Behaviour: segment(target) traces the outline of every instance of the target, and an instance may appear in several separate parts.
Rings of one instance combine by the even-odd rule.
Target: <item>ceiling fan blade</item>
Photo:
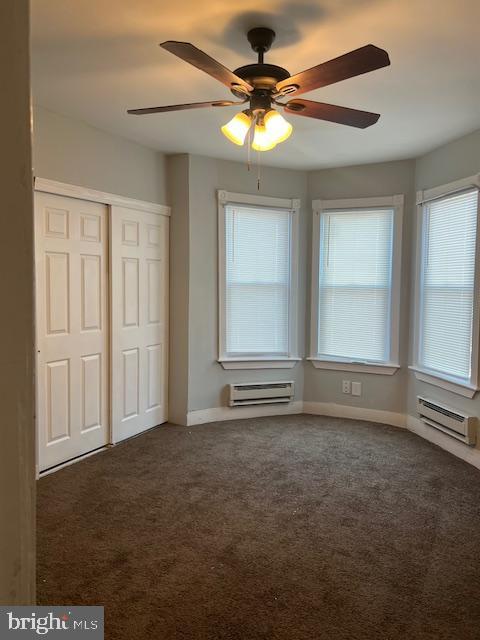
[[[241,78],[228,69],[220,63],[193,45],[189,43],[173,41],[167,41],[160,44],[161,47],[216,79],[229,88],[239,88],[247,93],[254,89]]]
[[[380,117],[380,114],[353,109],[330,104],[300,99],[293,99],[284,105],[285,111],[294,114],[318,119],[360,128],[366,128],[376,123]]]
[[[126,113],[137,115],[168,112],[209,107],[223,107],[244,104],[244,101],[239,102],[229,101],[212,101],[208,102],[203,102],[172,105],[163,106],[147,108],[133,109],[129,109]]]
[[[290,95],[298,95],[319,88],[390,65],[388,53],[384,50],[370,44],[323,63],[283,80],[276,85],[276,89],[281,93],[287,86],[299,87],[287,92]]]

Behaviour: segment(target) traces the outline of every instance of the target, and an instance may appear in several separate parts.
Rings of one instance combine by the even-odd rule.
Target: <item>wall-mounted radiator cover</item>
[[[254,383],[248,383],[230,384],[229,406],[238,406],[264,404],[268,404],[287,403],[293,401],[294,391],[294,381],[288,381],[286,382]]]
[[[469,445],[474,445],[476,440],[476,433],[477,421],[475,417],[466,415],[454,409],[447,407],[429,399],[417,396],[417,410],[421,419],[424,423],[437,429]]]

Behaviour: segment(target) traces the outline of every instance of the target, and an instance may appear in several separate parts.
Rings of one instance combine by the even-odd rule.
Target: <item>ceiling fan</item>
[[[225,136],[235,144],[243,145],[249,132],[254,131],[252,147],[259,151],[268,151],[291,135],[292,127],[272,105],[281,106],[285,112],[365,129],[378,121],[379,114],[308,100],[295,98],[282,102],[288,96],[295,96],[390,65],[388,53],[382,49],[370,44],[291,76],[287,69],[264,62],[264,55],[270,48],[275,38],[275,31],[265,27],[258,27],[248,31],[247,36],[252,48],[258,55],[257,63],[242,66],[233,72],[190,43],[169,41],[159,44],[166,50],[208,74],[229,88],[238,101],[212,101],[128,110],[129,114],[141,115],[207,107],[224,107],[249,103],[249,107],[235,115],[233,119],[221,128]]]

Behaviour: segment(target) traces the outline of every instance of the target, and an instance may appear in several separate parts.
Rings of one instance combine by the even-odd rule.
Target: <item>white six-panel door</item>
[[[167,420],[168,338],[168,275],[169,217],[117,206],[113,206],[111,220],[111,283],[112,335],[111,339],[112,359],[112,430],[114,443],[162,423]]]
[[[101,447],[109,441],[108,354],[108,323],[107,252],[108,246],[107,209],[105,205],[39,192],[35,193],[36,294],[37,368],[37,424],[39,469],[44,470]]]

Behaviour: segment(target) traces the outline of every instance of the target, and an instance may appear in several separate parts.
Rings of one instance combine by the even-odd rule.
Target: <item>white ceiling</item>
[[[84,121],[99,128],[168,153],[187,152],[234,160],[245,160],[246,150],[229,143],[218,130],[239,108],[211,109],[143,116],[128,116],[125,109],[206,100],[230,99],[226,87],[157,46],[167,39],[190,41],[232,69],[255,60],[244,33],[252,26],[269,26],[277,30],[277,40],[265,60],[286,67],[292,74],[371,42],[389,51],[392,66],[306,94],[306,98],[382,113],[379,123],[364,131],[291,115],[294,132],[290,139],[261,157],[265,164],[295,168],[314,168],[389,160],[415,156],[480,127],[480,40],[479,36],[480,2],[474,0],[242,0],[32,0],[32,67],[34,100],[46,108]]]

